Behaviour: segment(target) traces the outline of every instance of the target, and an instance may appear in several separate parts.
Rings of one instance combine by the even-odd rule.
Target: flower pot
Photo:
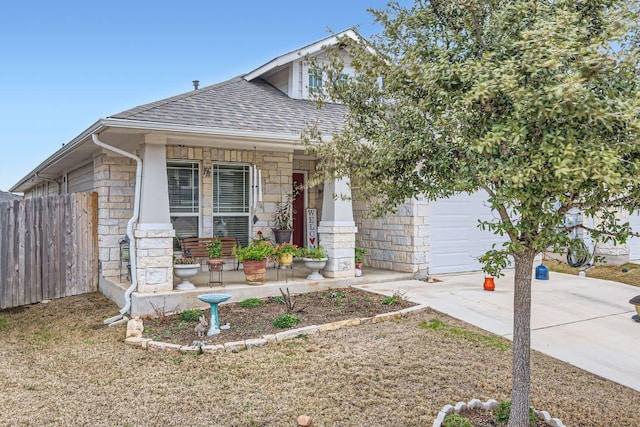
[[[290,243],[292,235],[293,230],[289,230],[275,229],[276,228],[272,229],[274,235],[275,241],[277,244],[286,243]]]
[[[220,258],[210,258],[208,262],[210,272],[211,271],[218,271],[222,268],[223,264],[223,260]]]
[[[311,274],[307,276],[307,279],[314,280],[321,280],[325,278],[318,272],[326,266],[327,258],[318,259],[312,258],[303,258],[306,267],[312,270]]]
[[[182,281],[174,288],[177,290],[187,290],[196,289],[195,285],[188,280],[198,274],[200,270],[200,264],[174,264],[173,268],[174,274]]]
[[[287,267],[291,265],[293,261],[293,254],[292,254],[286,253],[288,254],[282,254],[278,259],[278,261],[281,267]]]
[[[266,277],[266,270],[267,260],[263,259],[258,261],[248,260],[243,261],[243,267],[245,275],[246,283],[251,285],[255,285],[264,284]]]

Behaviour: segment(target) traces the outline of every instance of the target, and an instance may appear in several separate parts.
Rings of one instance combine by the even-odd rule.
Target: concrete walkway
[[[609,281],[550,272],[550,281],[532,280],[532,348],[600,376],[631,388],[640,391],[640,324],[630,320],[636,309],[627,302],[633,297],[640,294],[640,288]],[[428,305],[436,310],[511,340],[513,331],[513,271],[508,271],[506,276],[495,280],[497,290],[489,292],[483,290],[484,275],[479,273],[441,276],[442,281],[434,283],[411,280],[362,285],[355,286],[369,291],[390,295],[395,291],[406,292],[406,296],[414,302]]]

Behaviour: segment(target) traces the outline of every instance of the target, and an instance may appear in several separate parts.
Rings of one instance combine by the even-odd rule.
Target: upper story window
[[[321,69],[317,68],[310,68],[308,72],[309,79],[308,90],[310,95],[318,93],[322,91],[323,82],[322,79],[323,73]]]

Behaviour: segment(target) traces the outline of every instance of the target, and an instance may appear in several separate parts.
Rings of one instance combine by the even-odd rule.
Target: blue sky
[[[356,25],[364,37],[381,31],[366,8],[384,8],[388,0],[324,0],[318,3],[295,1],[180,1],[148,0],[96,2],[23,0],[2,3],[0,10],[0,190],[6,191],[41,162],[100,118],[146,103],[192,90],[192,80],[199,79],[202,86],[219,82],[249,71],[277,56],[327,36],[328,30],[339,31]]]

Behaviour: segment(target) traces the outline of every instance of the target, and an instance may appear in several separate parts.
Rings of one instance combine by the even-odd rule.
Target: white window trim
[[[251,221],[252,215],[254,213],[252,209],[253,203],[253,192],[251,186],[253,182],[253,168],[251,163],[239,162],[226,162],[212,161],[211,164],[212,171],[211,172],[211,199],[212,197],[211,210],[212,214],[211,223],[212,230],[214,230],[214,222],[216,217],[246,217],[248,225],[248,242],[251,242],[251,238],[253,231],[253,221]],[[249,195],[248,206],[248,213],[238,213],[234,214],[225,212],[226,213],[216,213],[213,208],[214,199],[213,195],[214,191],[214,174],[215,176],[214,167],[216,165],[222,165],[247,167],[249,171],[249,182],[248,191]],[[214,235],[215,231],[213,231]]]
[[[202,162],[197,160],[179,159],[166,159],[166,166],[167,168],[169,163],[194,164],[198,164],[198,210],[197,214],[191,213],[179,212],[171,212],[171,206],[169,206],[169,217],[193,217],[197,216],[198,230],[198,237],[202,236],[202,226],[203,222],[202,217],[203,204],[202,199]]]

